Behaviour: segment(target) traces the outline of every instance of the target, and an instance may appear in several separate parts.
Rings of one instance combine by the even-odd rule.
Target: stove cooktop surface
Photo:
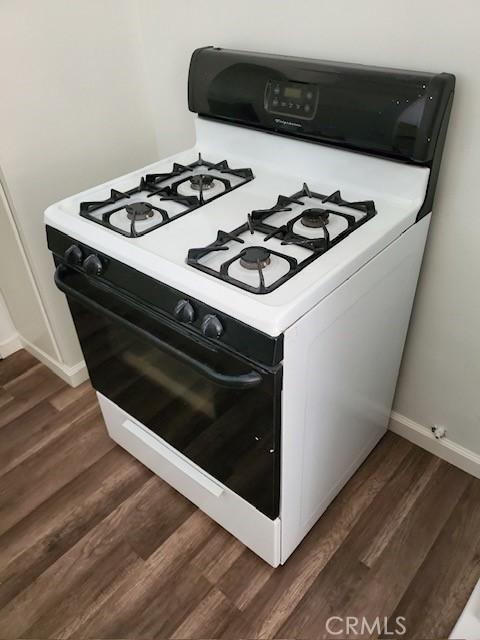
[[[45,222],[71,238],[156,279],[271,335],[277,335],[413,224],[425,193],[429,169],[351,153],[201,119],[196,119],[197,142],[195,146],[53,204],[45,211]],[[199,204],[200,180],[199,174],[230,180],[232,188],[230,192],[218,191],[202,180],[203,204]],[[150,214],[150,204],[170,213],[170,222]],[[226,277],[218,273],[223,263],[231,260]],[[199,199],[191,204],[174,201],[175,197]],[[218,251],[205,250],[219,241],[226,247]],[[313,198],[300,194],[304,182]],[[199,158],[210,166],[191,167]],[[138,187],[148,183],[148,189],[139,194]],[[131,234],[132,219],[136,235]]]
[[[373,200],[351,202],[343,199],[339,190],[327,195],[316,192],[304,182],[302,188],[290,196],[266,194],[277,202],[266,209],[246,207],[242,212],[243,224],[227,231],[217,227],[214,240],[203,247],[189,246],[183,257],[188,265],[246,291],[256,294],[268,294],[283,284],[374,216],[376,212]],[[174,162],[170,171],[146,173],[141,176],[138,183],[126,189],[111,188],[107,198],[79,202],[79,215],[127,238],[137,239],[159,229],[229,193],[253,180],[254,174],[251,168],[231,168],[228,161],[210,162],[199,153],[197,160],[188,164]],[[170,240],[161,231],[155,235],[155,242],[159,244]],[[242,195],[238,192],[236,203],[243,203]],[[256,200],[250,200],[249,204],[254,205]]]
[[[377,214],[373,200],[350,202],[343,199],[339,190],[325,196],[312,190],[304,183],[303,188],[289,197],[280,195],[272,208],[254,210],[247,214],[246,223],[229,232],[218,229],[216,240],[204,248],[193,248],[188,251],[187,263],[193,267],[252,293],[259,294],[269,294]]]
[[[102,200],[80,202],[79,212],[81,216],[123,235],[132,238],[141,237],[222,196],[245,184],[254,178],[250,168],[231,169],[226,160],[214,163],[204,160],[199,152],[197,160],[187,165],[174,162],[171,171],[160,173],[149,173],[142,175],[137,185],[125,190],[111,189],[109,197]]]

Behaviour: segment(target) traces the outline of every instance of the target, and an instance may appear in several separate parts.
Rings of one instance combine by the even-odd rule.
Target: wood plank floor
[[[377,616],[389,618],[392,631],[396,616],[405,616],[407,632],[402,638],[447,638],[480,574],[480,482],[393,434],[387,434],[285,565],[273,570],[107,437],[93,392],[88,383],[72,390],[23,350],[0,362],[0,638],[171,638],[180,639],[221,638],[383,638],[377,631],[345,634],[338,618],[327,632],[326,623],[330,617],[364,616],[371,625]]]

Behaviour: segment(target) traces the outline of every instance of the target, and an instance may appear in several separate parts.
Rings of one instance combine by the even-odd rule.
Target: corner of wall
[[[36,346],[24,338],[19,335],[18,340],[20,344],[20,348],[24,348],[36,358],[72,387],[76,387],[89,378],[86,363],[82,360],[72,366],[67,365],[56,360]]]
[[[437,439],[429,428],[414,421],[392,410],[389,426],[391,431],[415,444],[475,477],[480,478],[480,455],[446,438]]]

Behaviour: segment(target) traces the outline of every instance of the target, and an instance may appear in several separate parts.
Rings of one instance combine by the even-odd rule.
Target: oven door
[[[211,475],[272,519],[278,517],[279,493],[280,418],[281,367],[270,370],[240,356],[172,321],[136,299],[60,263],[55,274],[56,285],[66,294],[94,388]]]

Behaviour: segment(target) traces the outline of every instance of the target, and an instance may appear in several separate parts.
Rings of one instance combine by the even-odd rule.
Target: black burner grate
[[[111,189],[109,197],[104,200],[80,203],[79,215],[127,237],[140,237],[164,225],[241,186],[254,178],[253,172],[249,168],[231,169],[226,160],[216,163],[205,161],[199,153],[198,160],[186,166],[175,162],[170,173],[148,174],[142,177],[138,185],[125,191]],[[214,179],[223,185],[222,191],[214,195],[207,194],[212,185],[209,179],[203,181],[201,177],[195,180],[197,193],[193,195],[183,195],[178,193],[178,186],[201,174],[196,173],[197,169],[204,170],[206,177],[211,178],[207,173],[214,170],[219,174],[229,174],[230,179],[214,174]],[[158,195],[161,202],[173,202],[185,207],[180,211],[170,215],[166,209],[153,205],[149,199]],[[124,229],[112,223],[111,216],[125,209],[125,218],[128,222],[128,229]],[[161,220],[141,230],[138,229],[138,222],[150,218],[148,211],[160,214]],[[144,194],[144,201],[129,203],[130,198]],[[231,177],[242,179],[232,186]],[[180,178],[168,185],[163,184],[176,177]],[[101,209],[119,204],[102,213]],[[210,197],[205,198],[204,193]]]
[[[206,247],[189,249],[187,260],[188,264],[202,271],[255,294],[265,294],[273,291],[370,219],[377,214],[374,201],[364,201],[350,202],[343,199],[339,190],[327,196],[310,190],[305,182],[301,190],[289,197],[279,195],[275,205],[269,209],[255,210],[248,214],[246,223],[231,232],[218,231],[216,240]],[[288,272],[269,285],[265,285],[264,269],[268,266],[265,260],[258,259],[257,264],[259,279],[259,286],[255,287],[231,276],[229,272],[230,266],[237,260],[241,260],[249,249],[244,249],[222,263],[217,271],[199,261],[213,252],[230,250],[228,244],[234,241],[244,245],[245,241],[240,236],[248,232],[252,234],[258,232],[264,235],[264,242],[275,237],[283,245],[295,245],[311,251],[309,256],[300,261],[290,255],[274,251],[269,248],[269,252],[285,260],[289,267]],[[273,226],[267,219],[277,213],[292,211],[292,205],[305,206],[304,198],[318,200],[323,205],[331,204],[355,210],[363,214],[359,218],[352,214],[321,207],[310,207],[294,216],[281,226]],[[316,226],[323,231],[322,237],[310,238],[306,237],[294,230],[295,225],[307,214],[316,218]],[[328,220],[333,216],[339,216],[348,224],[344,230],[331,239],[328,227]]]

